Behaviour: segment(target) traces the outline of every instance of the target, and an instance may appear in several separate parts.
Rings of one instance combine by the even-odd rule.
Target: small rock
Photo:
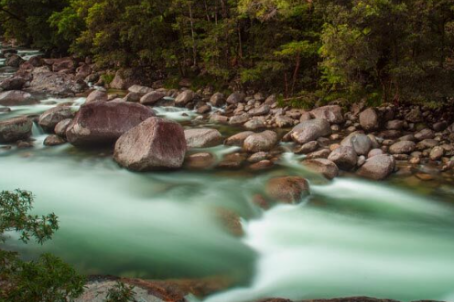
[[[277,134],[273,131],[268,130],[261,133],[257,133],[249,136],[245,139],[243,146],[244,149],[249,152],[253,152],[268,151],[272,149],[278,142],[278,138]]]
[[[44,144],[46,146],[56,146],[61,145],[66,143],[66,141],[62,138],[56,135],[50,135],[45,139]]]
[[[184,131],[187,144],[188,148],[202,148],[213,147],[219,145],[223,142],[223,138],[221,134],[218,130],[214,129],[210,129],[206,128],[207,129],[189,129]]]
[[[327,159],[335,163],[340,169],[348,171],[352,169],[356,166],[358,157],[357,154],[353,148],[354,147],[346,146],[342,146],[332,152]]]
[[[388,155],[378,155],[368,159],[364,165],[357,171],[357,175],[366,178],[374,180],[382,180],[386,178],[394,171],[395,167],[395,161],[393,157]]]
[[[290,203],[290,204],[302,202],[303,198],[304,198],[310,195],[310,191],[308,182],[304,178],[298,177],[277,177],[269,180],[266,186],[266,194],[273,200],[277,202]]]
[[[333,162],[329,160],[325,159],[306,159],[308,160],[303,160],[302,164],[308,169],[313,172],[319,174],[323,175],[327,179],[331,180],[338,176],[339,172],[337,165]]]
[[[412,152],[416,149],[416,145],[414,142],[410,141],[400,141],[390,146],[389,151],[392,154],[408,154]]]
[[[308,154],[313,152],[317,150],[319,146],[318,142],[316,141],[312,141],[303,145],[295,150],[294,153],[299,154]]]
[[[374,108],[368,108],[360,114],[359,118],[360,124],[363,129],[367,131],[371,131],[377,129],[379,126],[379,118]]]

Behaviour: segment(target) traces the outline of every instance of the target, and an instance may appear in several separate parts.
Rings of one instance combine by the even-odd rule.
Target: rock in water
[[[223,142],[223,138],[221,134],[218,130],[214,129],[189,129],[184,131],[186,139],[187,145],[190,148],[202,148],[213,147],[219,145]]]
[[[66,131],[66,137],[71,144],[79,146],[84,146],[108,144],[114,143],[120,136],[147,119],[154,116],[154,112],[149,108],[140,104],[112,101],[110,102],[97,102],[83,105]]]
[[[251,152],[269,151],[270,150],[278,143],[278,138],[277,134],[273,131],[264,131],[264,132],[251,135],[246,138],[244,142],[243,147],[246,151]]]
[[[319,159],[308,159],[303,161],[302,163],[306,168],[315,173],[321,174],[322,175],[326,178],[330,180],[331,180],[338,176],[339,172],[339,170],[336,164],[330,160],[318,158]]]
[[[395,166],[395,161],[393,157],[389,155],[378,155],[368,159],[364,165],[357,171],[357,174],[362,177],[374,180],[382,180],[389,176],[394,170]]]
[[[25,117],[19,117],[0,122],[0,143],[7,143],[16,142],[16,141],[29,138],[31,135],[33,123],[31,120]]]
[[[178,123],[164,119],[152,117],[133,128],[119,138],[115,146],[114,160],[125,168],[135,171],[147,171],[167,169],[176,169],[181,167],[184,161],[185,155],[187,150],[186,141],[183,128]]]
[[[8,91],[0,93],[0,105],[6,106],[10,106],[27,105],[37,104],[40,102],[37,100],[29,93],[21,91],[11,90],[13,91]]]
[[[291,136],[293,140],[300,144],[304,144],[309,142],[314,141],[321,137],[326,136],[331,134],[331,129],[330,124],[327,120],[323,119],[312,119],[314,120],[309,120],[302,122],[293,128],[291,132]]]
[[[44,130],[49,131],[54,131],[55,128],[57,124],[63,120],[72,118],[74,115],[73,111],[72,111],[71,107],[63,106],[59,106],[61,107],[56,107],[46,111],[39,117],[39,124]]]
[[[302,201],[302,199],[310,194],[309,185],[306,179],[299,177],[278,177],[272,179],[268,181],[266,188],[266,194],[272,199],[278,202],[291,203],[298,203]]]

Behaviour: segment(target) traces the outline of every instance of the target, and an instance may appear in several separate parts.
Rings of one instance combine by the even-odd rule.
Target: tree
[[[0,250],[0,301],[67,301],[75,298],[83,292],[85,278],[77,274],[73,268],[58,258],[48,254],[41,256],[37,261],[25,262],[19,259],[17,253]],[[57,217],[53,213],[42,216],[28,214],[33,208],[34,197],[30,192],[17,190],[13,192],[6,191],[0,192],[0,238],[3,243],[6,239],[5,233],[12,231],[19,233],[22,241],[27,242],[34,238],[41,244],[50,239],[58,227]]]

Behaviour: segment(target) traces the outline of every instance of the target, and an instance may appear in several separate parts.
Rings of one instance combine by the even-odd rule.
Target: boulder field
[[[70,105],[58,106],[43,113],[37,120],[38,124],[53,137],[46,139],[46,145],[53,146],[67,142],[80,147],[116,144],[115,159],[121,165],[133,170],[174,169],[182,167],[186,160],[185,169],[237,169],[245,167],[253,171],[266,170],[276,165],[284,152],[292,152],[296,155],[304,155],[301,166],[328,179],[333,179],[340,175],[352,174],[373,180],[384,180],[404,165],[410,165],[416,169],[418,165],[427,164],[437,167],[440,172],[451,172],[454,165],[454,109],[446,108],[433,110],[421,106],[384,104],[378,107],[367,107],[364,102],[349,104],[343,100],[337,100],[328,105],[316,107],[310,111],[288,107],[278,101],[277,95],[267,95],[261,92],[249,93],[238,91],[228,94],[207,88],[196,91],[188,89],[163,89],[160,81],[146,87],[140,71],[132,69],[118,71],[110,85],[103,82],[102,72],[89,63],[72,58],[50,59],[35,57],[22,63],[18,58],[11,59],[11,64],[19,64],[17,73],[0,84],[0,112],[11,111],[8,107],[38,104],[40,94],[59,96],[73,96],[87,91],[86,82],[97,83],[97,88],[89,93],[85,103],[78,111]],[[13,143],[30,138],[32,118],[23,117],[2,121],[0,127],[0,137],[3,142]],[[155,117],[154,106],[176,106],[192,110],[198,115],[195,125],[178,128],[176,123]],[[218,160],[210,151],[198,150],[215,147],[221,145],[238,147]],[[109,88],[128,90],[124,97],[107,93]],[[166,139],[174,161],[162,154],[166,147]],[[163,130],[168,131],[167,136],[163,136]]]

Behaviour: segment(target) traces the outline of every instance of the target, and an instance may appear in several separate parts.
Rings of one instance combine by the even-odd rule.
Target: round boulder
[[[257,152],[264,151],[268,151],[272,149],[278,142],[278,138],[277,134],[273,131],[268,130],[261,133],[257,133],[249,136],[246,138],[244,142],[243,147],[246,151],[255,153]]]
[[[340,146],[340,147],[336,149],[329,155],[328,160],[329,160],[335,163],[340,169],[348,171],[353,169],[356,165],[358,160],[358,157],[356,152],[353,147],[347,146]]]
[[[366,178],[373,180],[382,180],[386,178],[394,171],[395,167],[395,161],[392,156],[383,154],[384,155],[379,155],[369,158],[363,166],[357,171],[357,175]]]
[[[323,119],[315,119],[311,120],[303,121],[292,129],[291,136],[294,141],[300,144],[304,144],[309,142],[314,141],[321,137],[326,136],[331,134],[331,129],[330,124],[327,120]]]
[[[128,131],[117,140],[115,147],[114,160],[122,166],[130,170],[137,171],[149,171],[167,169],[176,169],[182,167],[187,149],[184,131],[181,125],[175,122],[160,118],[152,117],[141,123]]]

